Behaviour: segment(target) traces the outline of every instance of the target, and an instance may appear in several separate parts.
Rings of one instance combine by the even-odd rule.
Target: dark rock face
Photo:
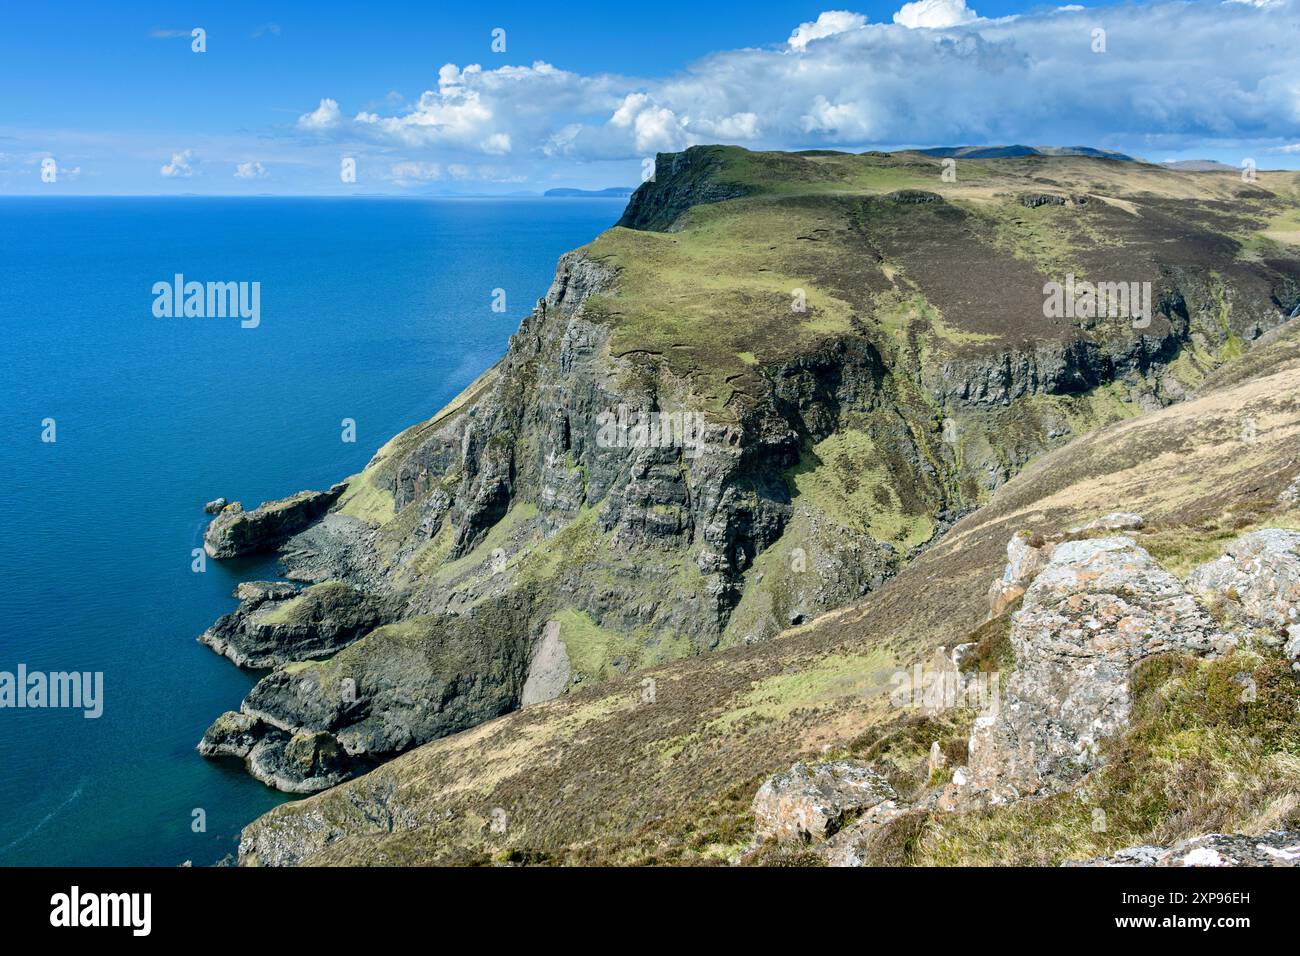
[[[924,190],[912,189],[903,189],[890,194],[888,198],[895,203],[907,205],[939,203],[945,202],[939,194]]]
[[[253,582],[240,585],[236,592],[242,603],[235,611],[222,617],[198,639],[241,667],[266,668],[294,661],[328,657],[385,621],[392,614],[383,601],[342,582],[327,581],[300,591],[290,585],[272,582]]]
[[[199,753],[208,758],[230,757],[243,760],[250,774],[267,785],[286,792],[307,794],[328,788],[372,766],[367,761],[348,759],[331,735],[319,732],[290,733],[268,725],[244,713],[226,712],[206,732],[198,747]]]
[[[517,707],[530,664],[528,640],[484,641],[483,634],[502,634],[530,616],[518,599],[482,606],[462,616],[422,616],[379,627],[323,662],[296,662],[277,667],[251,690],[238,713],[223,714],[208,730],[198,748],[203,755],[242,757],[253,775],[274,787],[291,792],[314,792],[361,773],[411,747],[476,725]]]
[[[1022,205],[1028,208],[1035,208],[1046,205],[1057,205],[1062,206],[1066,205],[1066,198],[1062,196],[1053,194],[1034,194],[1027,193],[1021,194],[1016,198]]]
[[[209,556],[219,559],[229,558],[271,549],[322,516],[345,489],[346,485],[338,485],[325,492],[303,491],[287,498],[265,503],[246,513],[239,501],[226,505],[209,526],[204,535],[204,547]]]
[[[680,215],[692,206],[721,202],[746,195],[750,190],[740,184],[726,184],[710,181],[710,174],[719,166],[713,147],[692,147],[682,153],[657,154],[654,177],[635,191],[617,225],[628,228],[668,231]]]

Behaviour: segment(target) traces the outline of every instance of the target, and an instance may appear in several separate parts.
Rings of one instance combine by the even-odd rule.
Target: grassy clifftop
[[[883,351],[989,353],[1021,343],[1078,337],[1078,321],[1045,318],[1043,284],[1073,274],[1081,280],[1154,283],[1156,295],[1177,284],[1178,272],[1211,274],[1220,286],[1293,306],[1300,298],[1295,272],[1300,174],[1263,173],[1251,184],[1232,173],[1194,173],[1108,159],[1042,156],[958,161],[954,168],[921,153],[757,153],[734,147],[698,147],[660,159],[654,181],[641,186],[619,224],[585,249],[620,272],[617,292],[593,300],[591,309],[615,328],[612,349],[618,355],[652,356],[693,382],[716,409],[726,409],[758,390],[762,368],[804,353],[818,337],[853,334],[869,338]],[[1083,330],[1089,338],[1129,334],[1122,324],[1098,323]],[[1147,334],[1161,336],[1176,315],[1168,306]]]

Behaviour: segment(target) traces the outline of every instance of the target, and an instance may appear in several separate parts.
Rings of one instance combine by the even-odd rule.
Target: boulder
[[[911,810],[908,806],[899,804],[896,800],[888,799],[870,808],[857,819],[832,836],[820,850],[820,855],[826,860],[826,865],[834,867],[859,867],[867,865],[867,847],[885,826]]]
[[[1289,649],[1300,635],[1300,532],[1269,528],[1244,534],[1228,545],[1224,555],[1195,569],[1188,579],[1188,587],[1204,600],[1221,608],[1236,622],[1265,632],[1265,641],[1274,646],[1285,644]]]
[[[204,511],[209,514],[217,514],[225,508],[228,502],[226,498],[219,497],[204,504]]]
[[[1152,655],[1176,650],[1205,654],[1228,648],[1232,642],[1176,579],[1128,537],[1106,537],[1060,543],[1025,593],[1023,607],[1012,615],[1011,639],[1017,664],[1006,684],[1005,701],[977,718],[969,742],[969,765],[945,794],[942,805],[951,810],[971,802],[997,802],[1062,790],[1099,764],[1098,741],[1125,728],[1130,710],[1129,676],[1134,666]]]
[[[760,787],[753,801],[756,840],[822,840],[833,835],[849,820],[887,801],[897,801],[897,795],[890,784],[877,772],[864,765],[849,761],[836,761],[812,766],[797,762],[789,770],[772,776]]]
[[[224,559],[268,550],[275,547],[322,516],[347,487],[340,483],[327,491],[303,491],[289,497],[264,503],[251,511],[244,511],[239,501],[227,504],[211,523],[204,534],[204,548],[208,555],[216,559]]]
[[[1283,867],[1300,866],[1300,830],[1274,830],[1258,836],[1238,834],[1208,834],[1181,841],[1172,847],[1142,846],[1123,849],[1109,855],[1082,861],[1066,862],[1066,866],[1114,867],[1238,867],[1242,866]]]

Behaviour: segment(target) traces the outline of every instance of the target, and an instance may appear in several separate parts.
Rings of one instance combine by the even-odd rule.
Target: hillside
[[[632,863],[728,861],[748,843],[753,824],[749,803],[763,778],[799,759],[866,757],[891,764],[900,781],[922,776],[931,741],[962,742],[972,715],[960,711],[928,719],[890,704],[890,676],[942,647],[989,637],[1007,618],[985,625],[989,586],[1002,572],[1008,540],[1021,529],[1048,536],[1117,508],[1145,515],[1146,525],[1134,538],[1180,579],[1244,531],[1265,526],[1300,529],[1300,328],[1293,321],[1284,334],[1248,354],[1249,377],[1231,375],[1197,399],[1108,426],[1037,460],[896,577],[865,600],[770,641],[669,664],[513,714],[424,746],[357,780],[301,802],[280,807],[245,829],[241,862],[260,864],[398,864],[502,861]],[[1134,811],[1123,789],[1110,797],[1125,825],[1097,835],[1088,828],[1088,808],[1068,801],[925,819],[882,862],[1058,862],[1067,854],[1092,855],[1142,840],[1161,828],[1166,840],[1188,835],[1199,826],[1237,827],[1258,823],[1283,795],[1282,822],[1296,823],[1297,771],[1293,715],[1282,758],[1270,759],[1272,742],[1205,760],[1216,735],[1213,716],[1189,710],[1178,721],[1180,740],[1162,759],[1149,748],[1129,754],[1146,772]],[[1190,787],[1212,806],[1170,825],[1166,800]],[[495,807],[509,815],[505,833],[493,833],[488,823]],[[654,702],[643,702],[642,679],[654,680]],[[1296,682],[1289,676],[1283,689],[1294,709]]]
[[[638,779],[630,765],[719,757],[644,796],[645,807],[584,816],[622,830],[702,795],[738,766],[757,774],[791,748],[735,729],[801,718],[803,695],[867,688],[934,642],[927,620],[963,635],[979,623],[981,600],[1009,531],[988,524],[1021,478],[1040,475],[1045,452],[1086,454],[1089,433],[1175,414],[1224,362],[1257,358],[1252,344],[1300,308],[1300,185],[1295,174],[1260,174],[1257,182],[1081,155],[959,159],[949,183],[943,158],[917,154],[767,153],[704,146],[659,158],[654,179],[635,192],[619,225],[561,260],[553,287],[513,337],[507,355],[446,409],[388,442],[363,473],[328,493],[329,510],[282,546],[289,578],[308,587],[246,586],[240,607],[203,638],[235,661],[275,667],[203,740],[204,753],[242,757],[256,776],[282,789],[311,792],[352,777],[432,739],[455,735],[412,756],[499,767],[493,784],[546,792],[549,784],[504,770],[553,746],[567,754],[589,739],[618,789]],[[1048,315],[1046,284],[1150,282],[1151,308]],[[659,674],[663,726],[641,727],[618,700],[647,673]],[[556,831],[533,830],[538,846],[571,846],[586,838],[568,811],[554,810]],[[824,624],[805,634],[798,626],[874,592],[880,597],[841,615],[830,654]],[[222,535],[286,511],[274,506],[213,522]],[[988,537],[935,568],[975,527],[989,527]],[[676,438],[645,426],[637,415],[671,416]],[[382,767],[349,787],[381,786],[401,763]],[[861,705],[842,719],[860,734],[875,721]],[[451,793],[486,786],[439,769]],[[567,803],[578,779],[550,778]],[[851,619],[876,621],[848,645]],[[430,809],[416,800],[400,810],[414,820]],[[677,682],[690,702],[672,719]],[[540,705],[486,725],[524,703]]]

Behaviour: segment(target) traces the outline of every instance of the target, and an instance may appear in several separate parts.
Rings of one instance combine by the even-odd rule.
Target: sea
[[[287,798],[250,778],[237,762],[205,760],[194,750],[207,725],[223,711],[236,709],[256,679],[195,641],[205,628],[237,604],[230,594],[238,581],[276,577],[274,558],[196,562],[207,521],[202,505],[220,496],[250,506],[304,489],[321,489],[361,469],[387,438],[432,414],[502,356],[510,336],[551,282],[557,256],[590,241],[621,215],[624,199],[59,198],[0,198],[0,705],[5,674],[79,673],[102,676],[102,694],[91,708],[0,706],[0,865],[212,865],[236,851],[240,828]],[[156,288],[188,281],[257,284],[257,317],[180,315],[156,307]]]

